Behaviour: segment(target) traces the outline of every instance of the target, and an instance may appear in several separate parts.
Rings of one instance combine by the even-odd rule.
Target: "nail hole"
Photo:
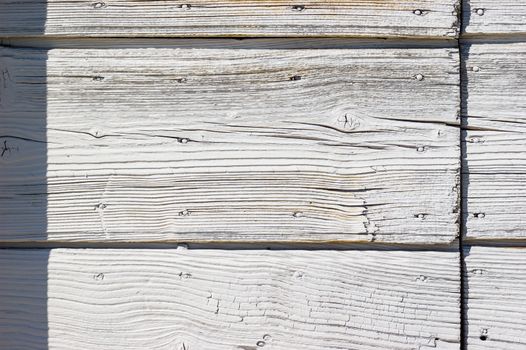
[[[419,16],[423,15],[424,12],[422,11],[423,10],[417,9],[413,11],[414,14]]]
[[[484,142],[481,138],[477,137],[473,137],[469,139],[468,142],[473,143],[482,143]]]
[[[189,141],[189,139],[187,138],[182,138],[178,139],[178,142],[184,144],[188,143]]]
[[[107,205],[103,203],[100,203],[95,206],[95,210],[104,210],[107,206]]]
[[[414,76],[414,79],[418,80],[416,81],[420,81],[424,80],[424,76],[422,74],[418,74]]]
[[[185,210],[179,212],[178,215],[181,216],[188,216],[190,214],[189,210],[185,209]]]
[[[190,273],[186,273],[180,272],[179,275],[180,278],[183,279],[189,279],[192,275]]]
[[[298,279],[302,279],[304,275],[303,273],[299,271],[296,271],[293,273],[293,277]],[[263,339],[266,340],[270,340],[268,339]]]
[[[269,334],[265,334],[263,337],[264,340],[266,341],[270,341],[272,338],[273,337]]]
[[[188,245],[185,243],[179,243],[177,246],[176,250],[186,250],[188,249]]]
[[[485,213],[481,213],[483,212],[479,213],[475,213],[474,214],[473,213],[474,217],[479,218],[483,218],[485,217]]]
[[[302,77],[298,75],[295,75],[289,78],[291,79],[289,80],[293,81],[297,81],[302,79]]]
[[[487,336],[485,335],[481,335],[480,338],[480,340],[485,341],[487,340]]]
[[[428,277],[424,275],[421,275],[417,277],[416,280],[416,281],[421,282],[427,282],[429,278],[430,277]]]
[[[179,7],[181,7],[181,9],[186,10],[190,10],[192,6],[189,4],[183,4]]]
[[[187,79],[185,78],[180,78],[175,80],[177,81],[175,82],[182,83],[186,83],[187,81]]]
[[[481,8],[479,8],[475,10],[476,14],[480,16],[483,16],[485,13],[485,9]]]
[[[267,344],[263,341],[259,341],[256,343],[257,347],[263,347]]]
[[[294,5],[293,7],[292,5],[292,10],[295,11],[296,11],[300,12],[305,10],[305,6],[303,5]]]
[[[475,72],[479,72],[480,71],[480,67],[476,66],[474,66],[473,68],[472,66],[472,71]]]
[[[95,76],[91,79],[94,81],[103,81],[104,79],[104,77],[100,76]]]
[[[106,3],[102,2],[96,2],[92,4],[92,7],[96,9],[105,8],[107,6]]]
[[[300,212],[295,212],[293,213],[293,217],[299,218],[297,217],[301,217],[304,215]]]
[[[427,214],[421,213],[414,215],[414,217],[419,219],[424,220],[426,218]]]
[[[425,146],[418,146],[417,148],[417,152],[421,152],[420,153],[427,151],[427,147]]]
[[[104,275],[103,273],[99,273],[93,276],[93,277],[96,281],[100,281],[104,279]]]

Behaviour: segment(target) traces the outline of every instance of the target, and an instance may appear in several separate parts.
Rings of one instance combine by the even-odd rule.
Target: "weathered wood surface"
[[[509,35],[526,34],[526,0],[463,0],[463,36],[476,35]]]
[[[458,96],[459,73],[457,49],[264,50],[196,49],[35,50],[4,49],[2,55],[3,69],[8,72],[1,105],[3,136],[0,140],[8,148],[1,158],[1,239],[96,240],[144,241],[165,240],[262,240],[327,241],[334,240],[436,243],[452,241],[457,236],[459,155]]]
[[[261,348],[278,349],[459,349],[459,295],[458,251],[378,251],[362,250],[340,251],[284,251],[160,250],[56,249],[50,251],[42,250],[0,250],[0,311],[0,347],[8,349],[42,349],[42,343],[53,349],[257,349]],[[47,275],[42,276],[41,265],[47,266]]]
[[[468,238],[499,239],[526,238],[526,191],[525,186],[526,174],[526,71],[524,63],[526,62],[526,43],[512,43],[490,44],[475,43],[466,47],[466,73],[467,77],[466,108],[467,120],[466,151],[467,164],[465,177],[467,185],[467,234]]]
[[[386,1],[361,0],[292,2],[279,0],[257,0],[245,1],[223,0],[198,0],[187,3],[176,1],[119,0],[93,1],[74,0],[65,2],[61,0],[51,0],[44,2],[38,0],[2,1],[0,5],[0,36],[52,35],[71,36],[184,36],[192,37],[225,36],[299,36],[417,37],[443,37],[454,38],[459,33],[459,0],[420,0]]]
[[[488,349],[517,350],[526,348],[526,315],[524,311],[526,295],[526,248],[496,247],[478,247],[474,246],[466,249],[467,326],[467,350]]]

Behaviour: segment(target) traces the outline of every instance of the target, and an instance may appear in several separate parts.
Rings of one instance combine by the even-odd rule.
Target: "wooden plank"
[[[39,349],[44,344],[53,349],[140,349],[149,348],[172,349],[307,349],[459,349],[459,288],[458,251],[393,251],[353,250],[347,251],[183,250],[54,249],[49,252],[46,276],[41,276],[41,266],[36,263],[48,257],[42,250],[0,250],[0,310],[7,311],[0,314],[0,347],[12,349]],[[46,291],[47,299],[38,297],[40,289]],[[48,311],[44,316],[32,312],[43,309]],[[41,328],[49,330],[39,333],[31,330]],[[43,284],[37,289],[34,281]]]
[[[487,0],[469,0],[463,2],[463,33],[468,36],[471,35],[509,35],[526,34],[526,0],[501,0],[497,1]]]
[[[500,247],[474,247],[466,248],[467,308],[467,350],[491,349],[495,350],[500,349],[505,350],[522,349],[526,348],[526,319],[524,311],[524,301],[526,297],[526,252],[525,248]]]
[[[195,49],[66,49],[44,50],[4,49],[2,61],[8,74],[1,113],[4,138],[0,139],[9,149],[2,158],[0,211],[2,240],[75,240],[152,241],[159,240],[204,241],[214,240],[327,241],[451,242],[457,236],[459,152],[458,103],[458,52],[454,49],[423,49],[245,50]]]
[[[458,24],[459,0],[440,0],[366,1],[362,0],[328,1],[307,1],[257,0],[245,1],[223,0],[196,0],[190,3],[183,3],[179,1],[118,0],[96,1],[72,0],[67,2],[60,0],[23,0],[19,1],[2,1],[0,5],[0,36],[48,35],[53,36],[174,36],[197,37],[226,36],[270,36],[274,37],[291,36],[301,37],[316,36],[391,37],[424,37],[455,38],[459,31]]]
[[[467,124],[466,142],[467,172],[466,176],[467,190],[467,237],[475,239],[481,238],[510,239],[526,237],[526,193],[524,189],[524,182],[526,171],[526,113],[526,71],[524,67],[526,56],[526,43],[496,43],[487,44],[475,43],[466,47],[467,94]]]

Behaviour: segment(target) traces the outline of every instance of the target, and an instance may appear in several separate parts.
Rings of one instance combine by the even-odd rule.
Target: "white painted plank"
[[[465,49],[469,51],[466,62],[467,86],[467,125],[468,129],[466,137],[467,172],[466,176],[467,190],[467,237],[475,239],[479,238],[512,239],[526,237],[526,194],[523,189],[526,172],[526,71],[524,64],[526,57],[526,43],[512,43],[490,44],[474,43]]]
[[[463,2],[463,22],[464,26],[463,31],[465,35],[509,35],[526,34],[526,0],[467,0]]]
[[[404,349],[459,349],[459,292],[458,251],[283,251],[161,250],[55,249],[50,251],[48,262],[47,251],[15,250],[0,251],[0,311],[0,347],[12,349],[39,349],[46,345],[51,349],[226,349]],[[47,274],[41,269],[47,263]]]
[[[458,87],[458,52],[454,49],[419,49],[249,50],[183,49],[62,49],[48,50],[4,49],[2,64],[9,73],[1,107],[4,141],[8,149],[2,158],[0,184],[4,198],[0,203],[2,216],[1,235],[3,240],[91,240],[138,241],[173,240],[376,241],[432,243],[453,241],[457,234],[458,174],[459,170]]]
[[[526,252],[525,248],[499,247],[478,247],[474,246],[466,249],[467,299],[467,350],[499,349],[506,350],[522,349],[526,348],[526,315],[524,311],[526,295]]]
[[[188,3],[178,1],[118,0],[93,1],[73,0],[69,1],[51,0],[44,2],[36,0],[2,1],[0,5],[0,36],[50,35],[59,36],[174,36],[197,37],[224,36],[294,36],[298,37],[317,36],[392,37],[429,37],[454,38],[458,33],[458,15],[459,0],[433,0],[369,1],[358,0],[332,1],[309,1],[305,2],[276,0],[235,1],[231,0],[198,0]]]

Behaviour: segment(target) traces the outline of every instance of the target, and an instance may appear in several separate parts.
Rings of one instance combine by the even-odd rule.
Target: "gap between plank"
[[[467,312],[466,306],[467,300],[467,296],[465,276],[466,266],[465,267],[464,239],[466,232],[467,225],[465,215],[464,215],[467,203],[466,198],[469,174],[465,174],[466,166],[466,145],[465,141],[467,124],[466,120],[467,116],[467,111],[466,107],[467,99],[464,93],[467,89],[467,77],[466,64],[462,45],[463,21],[464,0],[461,0],[458,15],[459,26],[461,29],[457,41],[460,66],[459,72],[460,114],[460,140],[460,168],[459,199],[460,203],[459,208],[459,235],[458,239],[459,259],[460,301],[460,350],[467,350],[467,330],[466,332]]]
[[[336,37],[318,38],[303,38],[283,37],[269,38],[261,37],[239,38],[208,38],[204,37],[184,38],[171,37],[159,38],[137,37],[133,38],[111,37],[96,38],[88,37],[0,37],[0,46],[26,48],[58,49],[62,48],[83,49],[112,48],[149,48],[153,47],[166,48],[178,48],[255,49],[348,49],[371,48],[379,49],[398,48],[458,48],[458,40],[433,39],[373,38],[340,38]]]
[[[0,242],[0,249],[50,249],[69,248],[76,249],[80,248],[84,249],[194,249],[237,250],[309,250],[313,251],[328,250],[338,250],[342,251],[349,250],[408,251],[456,251],[458,246],[458,242],[439,244],[422,245],[416,244],[363,243],[350,242],[318,243],[292,242],[194,242],[187,243],[175,242],[87,242],[56,242],[34,241],[27,241],[25,242]]]

